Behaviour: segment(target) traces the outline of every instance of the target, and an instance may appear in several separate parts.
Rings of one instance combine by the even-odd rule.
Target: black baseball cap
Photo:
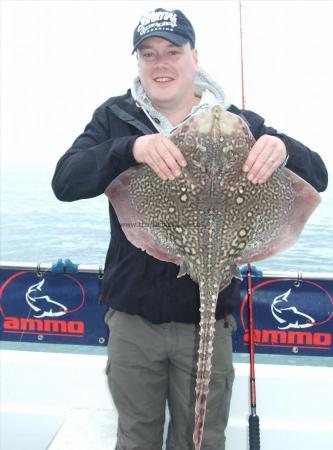
[[[133,49],[132,54],[136,51],[139,45],[146,39],[150,37],[160,37],[165,39],[178,46],[182,46],[189,42],[194,49],[195,45],[195,33],[192,24],[180,10],[167,10],[162,8],[158,8],[141,17],[139,24],[135,28],[133,36]]]

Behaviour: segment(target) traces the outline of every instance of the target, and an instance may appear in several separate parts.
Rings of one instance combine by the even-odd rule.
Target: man
[[[310,183],[320,192],[327,186],[327,172],[320,157],[301,143],[265,125],[263,118],[250,111],[242,111],[227,102],[223,90],[198,65],[198,55],[195,46],[195,32],[190,22],[182,12],[158,9],[142,17],[134,32],[133,43],[137,59],[139,76],[134,80],[133,87],[125,95],[109,99],[96,110],[91,121],[58,163],[53,180],[53,189],[59,200],[70,201],[101,195],[111,181],[126,169],[139,163],[147,164],[162,179],[171,181],[180,175],[186,162],[180,151],[168,138],[172,130],[187,117],[217,104],[242,117],[248,124],[256,140],[243,168],[252,183],[264,183],[278,167],[284,164]],[[119,416],[117,450],[157,450],[162,448],[166,401],[170,412],[167,443],[168,450],[187,450],[193,448],[192,437],[194,419],[196,352],[198,342],[199,300],[198,286],[187,276],[177,278],[178,266],[157,260],[133,246],[126,240],[112,206],[110,206],[112,236],[106,259],[102,296],[111,308],[106,319],[110,326],[109,355],[107,370],[109,385]],[[216,311],[216,330],[213,363],[202,450],[224,450],[224,433],[227,423],[234,372],[232,364],[231,333],[235,326],[231,311],[240,304],[240,282],[235,279],[220,295]]]

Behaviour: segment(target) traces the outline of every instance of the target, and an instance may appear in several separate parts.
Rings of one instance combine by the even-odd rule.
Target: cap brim
[[[149,38],[154,37],[160,37],[169,41],[175,45],[180,47],[183,46],[189,42],[189,39],[173,33],[173,32],[154,31],[143,37],[136,43],[132,51],[132,54],[136,51],[143,41]]]

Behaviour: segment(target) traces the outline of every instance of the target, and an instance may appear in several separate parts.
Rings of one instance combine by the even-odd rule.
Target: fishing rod
[[[260,450],[260,426],[259,417],[256,412],[256,396],[255,373],[254,342],[254,333],[253,310],[253,300],[252,277],[252,270],[251,265],[249,262],[247,275],[248,289],[247,293],[248,301],[248,312],[249,334],[250,369],[250,399],[251,413],[249,417],[249,446],[250,450]],[[241,71],[242,107],[245,110],[245,99],[244,76],[243,40],[242,15],[242,5],[240,0],[239,2],[239,18],[240,40]]]
[[[242,17],[242,5],[240,0],[239,3],[239,19],[240,39],[240,48],[241,68],[241,84],[242,104],[242,109],[245,109],[245,98],[244,77],[244,68],[243,47],[243,38]]]
[[[251,264],[248,264],[248,272],[247,276],[248,286],[248,312],[249,334],[250,362],[250,397],[251,413],[249,417],[249,444],[250,450],[260,450],[260,428],[259,417],[256,412],[256,392],[255,371],[254,348],[254,333],[253,310],[253,300],[252,277],[252,271]]]

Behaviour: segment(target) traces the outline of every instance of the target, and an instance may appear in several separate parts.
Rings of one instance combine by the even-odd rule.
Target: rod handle
[[[259,421],[259,417],[256,415],[250,415],[249,418],[249,446],[250,450],[260,450],[260,436]]]

